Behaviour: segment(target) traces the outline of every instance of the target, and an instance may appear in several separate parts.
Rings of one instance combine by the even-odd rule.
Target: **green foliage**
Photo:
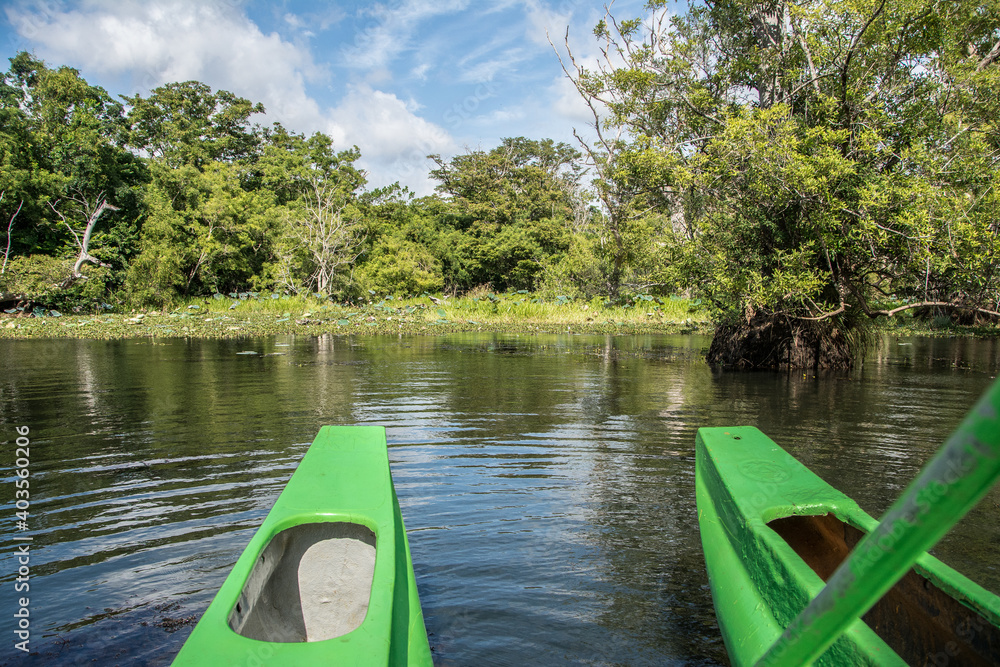
[[[365,262],[359,266],[355,275],[360,293],[373,292],[380,295],[409,296],[427,292],[432,293],[440,292],[444,285],[441,263],[430,251],[427,247],[410,240],[393,236],[383,236],[374,246]]]
[[[602,262],[600,245],[596,237],[582,234],[574,234],[566,253],[545,267],[544,277],[539,288],[540,292],[548,296],[563,294],[588,300],[600,295],[606,295],[606,263]]]
[[[0,211],[5,225],[14,218],[9,238],[12,256],[27,253],[60,255],[80,252],[73,233],[82,234],[89,217],[103,200],[117,208],[104,214],[90,243],[95,255],[121,273],[129,259],[140,212],[139,186],[147,179],[144,163],[124,147],[126,124],[122,107],[101,88],[88,85],[74,68],[63,67],[54,70],[24,52],[10,59],[11,66],[0,82],[0,191]]]
[[[145,98],[138,95],[122,98],[130,105],[128,142],[131,146],[147,152],[156,159],[172,167],[188,165],[201,169],[215,161],[232,162],[249,160],[256,156],[261,142],[261,133],[248,122],[251,115],[265,112],[264,107],[226,91],[213,91],[205,84],[195,81],[172,83],[156,88]]]
[[[644,21],[600,22],[595,33],[605,41],[608,59],[598,71],[576,70],[573,78],[582,95],[610,112],[598,120],[603,139],[591,154],[600,175],[597,187],[612,223],[605,228],[628,268],[641,254],[626,252],[627,224],[651,210],[671,216],[657,275],[707,298],[720,322],[748,321],[760,313],[800,319],[835,317],[850,328],[863,316],[878,316],[881,302],[891,298],[944,303],[998,311],[996,155],[1000,152],[1000,68],[997,45],[1000,14],[969,1],[941,4],[925,0],[886,3],[879,0],[757,3],[746,0],[690,4],[687,13],[674,15],[662,2],[651,3]],[[569,277],[569,264],[552,274]],[[605,139],[620,131],[622,140]]]
[[[98,266],[89,266],[83,271],[84,279],[67,280],[71,273],[72,261],[44,255],[17,256],[10,261],[4,274],[0,275],[0,294],[6,300],[14,300],[61,311],[96,311],[110,299],[108,287],[111,277],[110,269]]]
[[[173,169],[161,164],[154,169],[154,182],[145,193],[148,215],[143,228],[140,252],[131,265],[125,287],[128,303],[138,306],[151,305],[165,306],[186,295],[234,291],[253,284],[271,257],[278,222],[273,194],[265,190],[248,190],[242,187],[246,171],[238,165],[213,161],[202,172],[191,165]]]
[[[273,290],[340,298],[489,291],[475,306],[526,314],[537,304],[493,292],[538,290],[557,309],[571,299],[609,301],[662,314],[667,294],[684,293],[703,299],[720,324],[773,316],[861,331],[858,320],[887,310],[882,304],[945,304],[1000,312],[1000,181],[1000,57],[1000,10],[963,0],[942,4],[928,0],[771,2],[732,0],[693,2],[679,15],[664,0],[654,0],[644,17],[601,21],[595,30],[607,58],[596,70],[576,69],[572,81],[595,110],[596,140],[584,146],[593,188],[584,188],[584,156],[568,144],[519,137],[448,159],[433,155],[437,195],[417,199],[397,186],[369,192],[357,147],[336,151],[328,135],[296,135],[277,124],[265,130],[250,122],[263,106],[198,82],[173,83],[119,102],[66,66],[53,69],[26,53],[17,54],[0,80],[0,224],[11,223],[5,289],[50,305],[92,306],[114,294],[135,306],[167,306],[205,295]],[[82,279],[69,280],[75,256],[91,260]],[[88,249],[82,247],[86,224],[96,220]]]
[[[468,220],[505,225],[521,220],[537,221],[550,218],[572,219],[573,195],[578,186],[581,173],[579,152],[564,143],[557,144],[548,139],[539,141],[519,137],[502,139],[501,145],[487,152],[480,150],[458,156],[447,162],[436,155],[430,156],[439,166],[429,174],[440,183],[436,189],[451,199]]]
[[[320,132],[308,137],[292,134],[277,126],[259,163],[264,187],[275,193],[281,204],[277,212],[281,224],[277,255],[272,271],[280,283],[291,289],[333,293],[350,288],[349,268],[359,256],[365,232],[359,197],[366,183],[365,175],[353,164],[361,157],[358,148],[336,152],[330,138]]]
[[[437,244],[446,284],[455,289],[467,290],[479,285],[490,285],[494,289],[534,289],[541,281],[544,267],[557,259],[570,245],[570,228],[587,202],[579,187],[583,169],[579,152],[565,144],[548,140],[536,141],[521,137],[504,139],[499,146],[489,151],[474,151],[446,162],[438,156],[431,156],[439,166],[430,175],[440,182],[438,191],[449,198],[441,202],[438,216],[442,241]]]

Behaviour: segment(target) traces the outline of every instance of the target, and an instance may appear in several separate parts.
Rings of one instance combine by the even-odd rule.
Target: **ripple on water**
[[[165,346],[78,341],[6,342],[0,348],[0,421],[32,427],[33,610],[40,654],[25,664],[55,664],[67,654],[87,664],[114,656],[119,664],[167,665],[285,484],[321,424],[386,425],[393,477],[407,527],[427,627],[438,664],[726,664],[701,554],[694,497],[694,433],[702,425],[755,424],[875,515],[890,503],[996,371],[995,350],[983,352],[963,341],[960,351],[917,343],[881,352],[863,369],[846,377],[713,373],[699,357],[707,338],[458,335],[421,338],[281,338],[282,357],[234,354],[242,349],[268,353],[276,341],[173,341]],[[938,550],[997,590],[1000,582],[992,557],[1000,543],[994,508],[975,511]],[[0,582],[11,581],[11,551],[0,552]],[[0,517],[0,530],[15,531],[10,515]],[[9,475],[0,480],[4,497],[12,497]],[[961,355],[961,364],[941,364],[950,353]]]

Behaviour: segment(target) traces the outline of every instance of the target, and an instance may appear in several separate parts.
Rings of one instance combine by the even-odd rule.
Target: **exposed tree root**
[[[725,324],[717,326],[707,357],[709,363],[741,369],[849,369],[853,367],[854,357],[851,341],[842,328],[832,321],[807,321],[779,316],[757,315],[749,323]]]

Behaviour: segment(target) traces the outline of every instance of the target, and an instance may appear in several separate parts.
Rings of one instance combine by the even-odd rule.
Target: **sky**
[[[447,158],[473,150],[490,150],[505,137],[549,138],[574,144],[573,127],[585,132],[591,116],[562,70],[546,34],[561,48],[567,30],[577,61],[593,65],[599,52],[592,30],[605,11],[603,0],[394,0],[378,3],[309,0],[9,0],[0,2],[0,42],[4,59],[27,50],[53,67],[72,65],[89,83],[102,86],[113,95],[143,95],[165,83],[196,80],[264,104],[268,112],[260,124],[280,123],[300,133],[325,132],[339,151],[357,145],[372,188],[400,182],[418,195],[431,194],[435,183],[427,174],[434,164],[425,157],[435,153]],[[613,14],[627,18],[642,14],[642,0],[617,0]]]

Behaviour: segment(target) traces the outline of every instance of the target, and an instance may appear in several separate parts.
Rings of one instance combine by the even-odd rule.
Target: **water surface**
[[[0,645],[0,663],[168,665],[281,490],[321,424],[381,424],[387,428],[390,462],[407,529],[428,632],[438,665],[596,664],[601,665],[727,665],[704,570],[694,502],[694,433],[699,426],[755,424],[876,517],[890,504],[998,372],[996,341],[891,338],[851,374],[719,373],[703,363],[709,339],[696,336],[507,336],[474,334],[437,337],[289,337],[235,341],[186,340],[128,341],[0,341],[0,429],[7,453],[2,460],[0,583],[3,637],[13,637],[15,535],[13,427],[31,428],[31,648],[38,653],[24,661],[9,638]],[[937,549],[938,555],[992,590],[1000,592],[1000,492],[995,490]]]

